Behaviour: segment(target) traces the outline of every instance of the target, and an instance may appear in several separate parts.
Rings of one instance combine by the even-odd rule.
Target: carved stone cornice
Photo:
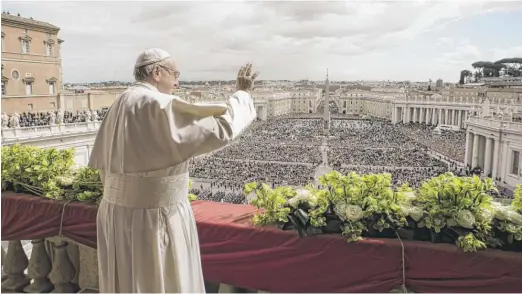
[[[21,80],[25,83],[33,83],[35,81],[34,77],[26,77]]]
[[[49,38],[43,41],[45,43],[43,44],[47,44],[54,45],[55,43],[56,42],[52,39]]]
[[[58,38],[58,44],[60,44],[64,42],[64,40]]]
[[[22,41],[26,41],[31,42],[32,38],[31,37],[27,35],[24,35],[18,38],[20,39],[18,40]]]
[[[1,80],[2,82],[7,83],[9,79],[6,77],[2,75]]]
[[[52,77],[47,79],[46,78],[46,82],[49,84],[52,83],[56,83],[57,81],[58,80],[54,77]]]

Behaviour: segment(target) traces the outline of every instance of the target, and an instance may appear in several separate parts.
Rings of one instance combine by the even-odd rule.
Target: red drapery
[[[192,204],[198,227],[205,280],[273,292],[385,292],[402,285],[402,248],[399,240],[383,239],[370,239],[348,244],[341,236],[328,235],[300,238],[292,231],[284,231],[271,227],[252,227],[250,220],[256,209],[251,206],[199,201]],[[495,250],[472,253],[461,253],[454,245],[405,241],[406,286],[416,292],[522,292],[522,254]],[[96,206],[70,202],[63,210],[64,202],[5,192],[2,196],[2,240],[36,239],[56,236],[59,232],[61,216],[64,211],[62,233],[73,240],[92,247],[96,247]]]

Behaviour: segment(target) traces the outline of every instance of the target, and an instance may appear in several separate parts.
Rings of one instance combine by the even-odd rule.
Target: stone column
[[[438,123],[437,123],[438,125],[442,124],[442,113],[443,109],[441,108],[439,109],[438,110]]]
[[[464,161],[465,166],[471,165],[470,155],[472,151],[473,133],[472,133],[468,131],[466,134],[466,135],[465,156]]]
[[[437,110],[436,108],[432,108],[432,125],[436,125],[437,123]]]
[[[493,154],[492,171],[492,178],[496,179],[495,178],[499,177],[498,170],[499,161],[500,147],[500,143],[499,139],[495,139],[494,145],[494,149],[492,150]]]
[[[402,110],[402,116],[403,124],[407,124],[407,113],[408,109],[407,107],[403,107]]]
[[[448,125],[449,123],[450,125],[449,118],[449,111],[447,108],[445,111],[445,120],[444,124]]]
[[[491,165],[492,153],[492,149],[493,139],[488,137],[486,137],[485,156],[484,161],[485,159],[484,166],[484,175],[488,176],[491,172]]]
[[[417,122],[416,118],[417,120],[417,107],[414,107],[413,110],[413,119],[411,120],[414,124],[415,123]]]
[[[458,125],[461,130],[463,128],[462,121],[462,111],[460,110],[457,111],[458,115]]]
[[[471,167],[472,169],[478,166],[479,160],[479,149],[480,135],[476,134],[474,134],[473,138],[472,157],[472,162]]]
[[[508,162],[509,158],[508,149],[508,144],[504,144],[502,150],[501,164],[500,167],[501,168],[500,172],[500,176],[502,179],[502,181],[505,181],[507,171],[511,168],[510,167]]]

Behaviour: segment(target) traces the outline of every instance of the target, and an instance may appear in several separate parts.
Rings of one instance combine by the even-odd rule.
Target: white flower
[[[296,209],[297,209],[298,206],[300,202],[297,196],[292,198],[291,198],[287,200],[287,203],[292,207]]]
[[[495,218],[499,219],[500,220],[507,220],[509,217],[509,211],[507,207],[505,206],[497,206],[495,212]]]
[[[363,212],[361,207],[356,205],[349,205],[346,207],[345,214],[347,220],[355,221],[360,220],[363,216]]]
[[[493,211],[489,209],[480,209],[477,213],[476,215],[478,220],[483,221],[491,221],[493,217]]]
[[[311,192],[308,190],[303,189],[300,189],[296,190],[297,195],[296,197],[300,200],[304,202],[307,202],[309,197],[311,196]]]
[[[509,211],[508,214],[508,220],[514,223],[514,224],[522,226],[522,215],[514,211]]]
[[[476,221],[474,216],[472,212],[468,210],[462,210],[457,213],[455,220],[461,227],[471,229],[473,228]]]
[[[400,207],[401,212],[405,215],[403,216],[409,216],[412,208],[411,205],[405,204],[401,204]]]
[[[404,196],[406,201],[411,201],[415,199],[416,197],[414,193],[415,192],[411,192],[412,191],[408,192],[404,192]]]
[[[309,205],[313,208],[314,207],[316,207],[318,203],[318,199],[316,195],[311,195],[308,200]]]
[[[347,203],[343,201],[338,201],[334,206],[334,211],[337,216],[343,221],[346,220],[346,216],[345,213],[346,211]]]
[[[418,222],[422,219],[424,212],[422,209],[416,206],[412,206],[414,207],[411,207],[409,216],[415,221]]]

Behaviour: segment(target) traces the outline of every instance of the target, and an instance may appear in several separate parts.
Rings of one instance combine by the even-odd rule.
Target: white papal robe
[[[104,184],[104,195],[98,211],[97,224],[99,277],[101,293],[119,292],[180,293],[205,292],[196,224],[188,198],[188,159],[223,147],[242,132],[257,117],[250,94],[239,90],[225,103],[218,105],[200,105],[188,103],[177,97],[160,93],[155,87],[147,83],[136,83],[124,92],[113,104],[103,120],[91,153],[89,166],[100,170]]]

